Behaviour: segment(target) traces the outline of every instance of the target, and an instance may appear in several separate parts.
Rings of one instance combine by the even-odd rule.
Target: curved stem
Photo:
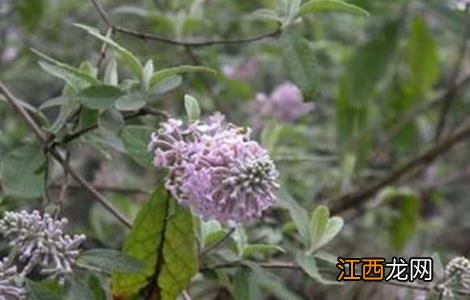
[[[50,145],[50,138],[37,124],[19,102],[21,101],[13,95],[2,81],[0,81],[0,92],[5,96],[7,100],[20,116],[27,124],[37,138],[43,145],[55,160],[60,163],[64,170],[75,180],[81,185],[100,203],[113,215],[127,227],[131,229],[132,224],[107,198],[99,192],[89,183],[73,168],[67,162],[54,147]]]
[[[428,150],[388,173],[374,182],[370,183],[351,192],[330,200],[333,201],[332,214],[336,214],[357,206],[366,201],[373,196],[384,187],[397,181],[418,168],[426,165],[430,163],[442,154],[449,150],[454,145],[462,141],[470,136],[470,118],[467,121],[452,133],[443,138]]]
[[[270,37],[278,36],[282,32],[282,27],[278,24],[277,28],[271,31],[261,34],[249,37],[226,39],[219,39],[199,41],[182,41],[160,36],[141,32],[116,25],[113,24],[109,16],[98,1],[99,0],[90,0],[98,12],[101,18],[108,28],[113,30],[115,32],[119,32],[131,36],[145,40],[149,40],[177,46],[192,47],[204,47],[216,45],[233,44],[240,44],[254,42]]]

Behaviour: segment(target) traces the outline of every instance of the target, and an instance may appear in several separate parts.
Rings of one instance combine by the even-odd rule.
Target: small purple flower
[[[250,131],[225,122],[221,114],[216,113],[203,122],[194,122],[185,127],[180,121],[171,119],[162,124],[162,128],[152,136],[149,149],[154,155],[154,163],[156,167],[169,169],[170,173],[165,182],[165,186],[181,204],[192,207],[204,220],[215,219],[222,222],[246,222],[256,217],[262,216],[263,212],[275,202],[275,192],[278,188],[278,173],[266,150],[255,141],[249,139]]]
[[[24,288],[24,277],[18,274],[16,266],[10,264],[9,258],[5,258],[0,261],[0,300],[21,300],[26,298],[26,292]]]
[[[9,47],[5,48],[1,55],[1,61],[6,64],[10,63],[15,60],[18,55],[18,48],[12,47]]]
[[[223,74],[230,79],[235,80],[250,80],[254,78],[259,68],[259,64],[257,60],[253,58],[251,58],[241,63],[230,65],[223,65],[222,70]]]
[[[252,114],[252,121],[257,129],[263,126],[260,122],[264,119],[271,117],[275,117],[280,121],[290,123],[295,121],[301,117],[307,114],[314,109],[314,102],[305,103],[300,89],[295,85],[289,82],[285,82],[274,89],[270,95],[267,95],[263,93],[258,93],[255,102],[250,106],[250,110],[255,114]]]

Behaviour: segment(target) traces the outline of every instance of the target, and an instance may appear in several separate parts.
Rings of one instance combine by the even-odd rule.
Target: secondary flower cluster
[[[185,125],[181,120],[171,119],[161,124],[161,129],[154,133],[149,144],[149,149],[154,155],[154,163],[156,167],[169,169],[169,174],[164,185],[180,203],[192,207],[204,220],[213,219],[226,223],[235,222],[246,222],[256,217],[260,217],[264,211],[274,203],[275,199],[274,194],[278,187],[278,173],[267,151],[256,142],[250,139],[250,131],[225,122],[224,116],[216,112],[204,122],[195,122]]]
[[[26,295],[25,291],[23,287],[24,281],[22,277],[18,276],[17,267],[10,264],[9,258],[4,258],[0,263],[0,300],[19,300],[24,299]]]
[[[261,119],[259,118],[276,117],[279,121],[286,122],[293,122],[307,114],[314,109],[314,104],[311,102],[305,104],[301,90],[295,85],[289,82],[285,82],[274,89],[270,95],[262,93],[257,94],[255,103],[253,105],[252,110],[254,113],[254,121]]]
[[[72,273],[72,267],[79,253],[79,248],[85,239],[85,235],[76,235],[72,237],[62,232],[67,223],[66,219],[57,220],[47,214],[41,215],[37,210],[30,213],[23,211],[19,213],[15,212],[6,212],[4,216],[0,221],[0,232],[5,238],[9,240],[9,244],[16,252],[18,260],[21,264],[22,268],[21,272],[17,271],[16,267],[9,268],[7,272],[0,272],[0,283],[10,284],[13,282],[11,278],[19,281],[30,273],[35,267],[39,267],[41,273],[57,280],[62,284],[66,275]],[[13,292],[18,286],[12,285],[10,290]],[[22,299],[18,295],[17,299]]]
[[[452,277],[457,283],[461,285],[465,288],[470,288],[470,261],[464,257],[456,257],[451,260],[446,266],[445,270],[445,274],[446,278]]]

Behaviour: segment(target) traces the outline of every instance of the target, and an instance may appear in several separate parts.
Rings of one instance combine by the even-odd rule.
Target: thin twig
[[[124,116],[124,120],[126,121],[137,118],[138,117],[146,115],[155,115],[167,118],[169,117],[167,113],[163,111],[153,109],[145,107],[147,108],[145,108],[140,109],[140,110],[126,116]],[[59,142],[57,143],[62,144],[66,144],[71,142],[79,138],[87,133],[96,129],[99,127],[98,123],[95,123],[74,133],[63,136],[65,137]]]
[[[66,172],[81,185],[102,204],[105,208],[125,225],[129,228],[132,228],[132,223],[103,195],[99,192],[70,166],[62,157],[56,149],[50,146],[50,137],[43,132],[20,103],[20,100],[13,95],[2,81],[0,81],[0,91],[24,121],[25,121],[39,141],[46,147],[54,159],[60,163]]]
[[[202,250],[199,256],[201,260],[203,258],[207,255],[207,254],[223,245],[230,237],[234,232],[235,230],[235,228],[231,228],[223,237],[213,244],[205,249]]]
[[[69,175],[68,171],[64,168],[63,179],[63,181],[60,187],[60,191],[58,199],[56,205],[56,209],[55,213],[56,217],[58,216],[63,209],[64,208],[67,195],[67,191],[69,186],[70,181],[69,179]],[[65,163],[68,164],[70,163],[70,151],[67,150],[65,156]]]
[[[458,51],[457,58],[454,65],[451,76],[450,86],[448,91],[448,95],[443,102],[439,117],[434,139],[435,142],[438,142],[445,128],[450,110],[455,98],[455,95],[457,91],[457,87],[456,89],[458,79],[463,63],[467,51],[468,43],[468,38],[470,34],[470,15],[469,13],[470,3],[467,3],[465,7],[465,17],[463,27],[463,39]]]
[[[102,64],[106,58],[107,51],[109,43],[103,42],[101,46],[98,59],[96,63],[96,68],[99,70]],[[111,37],[113,33],[113,28],[109,27],[111,28],[108,28],[106,35],[107,38],[111,38]]]
[[[442,154],[449,150],[453,146],[459,142],[470,136],[470,119],[452,133],[443,138],[443,139],[426,151],[401,166],[390,172],[374,182],[370,183],[351,192],[332,199],[333,206],[331,210],[333,214],[336,214],[357,206],[368,199],[373,196],[384,187],[401,179],[405,175],[413,171],[417,168],[428,164]]]
[[[112,28],[114,27],[112,22],[103,8],[97,0],[91,0],[91,1],[93,5],[96,9],[101,18],[107,26],[108,28]]]
[[[233,44],[237,44],[248,43],[258,41],[266,38],[278,36],[281,32],[281,27],[279,23],[275,30],[265,33],[249,37],[228,39],[219,39],[199,41],[182,41],[155,35],[141,32],[134,30],[114,25],[108,15],[104,10],[100,3],[96,0],[90,0],[94,6],[97,10],[101,18],[106,24],[108,28],[112,28],[114,32],[118,32],[141,39],[164,43],[177,46],[190,47],[204,47],[216,45]]]
[[[396,136],[399,132],[411,122],[416,119],[416,117],[421,115],[431,108],[446,101],[451,97],[457,96],[457,93],[467,86],[470,82],[470,74],[468,74],[457,82],[454,89],[448,89],[435,97],[435,98],[422,104],[420,104],[413,108],[402,117],[393,127],[390,131],[389,136],[385,142],[387,145],[392,138]]]
[[[143,194],[147,195],[151,193],[151,191],[144,189],[136,187],[122,187],[118,186],[102,185],[93,184],[93,187],[97,190],[103,192],[121,193],[124,194]],[[83,187],[77,184],[69,184],[67,188],[75,190],[82,189],[83,189]],[[54,183],[50,185],[50,188],[56,189],[60,189],[62,187],[62,183]]]
[[[462,181],[465,179],[470,178],[470,166],[468,166],[461,171],[457,173],[448,175],[444,178],[427,184],[422,184],[417,186],[417,188],[421,191],[426,191],[433,190],[440,187],[444,187],[454,183],[457,182]]]
[[[143,33],[133,30],[117,26],[114,26],[113,29],[117,32],[123,33],[132,36],[145,40],[149,40],[168,44],[178,46],[201,47],[205,47],[217,45],[236,44],[240,44],[249,43],[262,40],[270,37],[274,37],[278,36],[281,32],[281,28],[279,25],[276,29],[269,32],[257,35],[250,37],[243,38],[223,39],[219,39],[200,41],[183,41],[175,40],[146,33]]]
[[[371,281],[367,283],[376,283],[395,286],[408,289],[419,290],[430,292],[437,288],[434,286],[430,286],[411,283],[400,282],[396,281]],[[259,263],[255,263],[260,267],[268,269],[282,269],[299,270],[303,270],[300,266],[294,263],[290,262],[275,262]],[[250,262],[242,261],[234,261],[230,262],[206,267],[199,268],[201,272],[206,271],[217,269],[222,269],[244,267],[250,267]],[[322,273],[336,276],[340,270],[336,271],[322,268],[319,273]],[[470,295],[470,292],[462,290],[455,290],[454,293],[461,295]]]

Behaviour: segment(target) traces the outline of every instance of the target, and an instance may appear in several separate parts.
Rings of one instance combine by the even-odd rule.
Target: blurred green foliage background
[[[306,14],[279,35],[253,42],[187,48],[138,38],[117,32],[111,37],[142,61],[153,60],[156,70],[168,67],[199,64],[217,70],[218,74],[194,73],[172,78],[146,99],[147,107],[168,111],[171,116],[184,116],[183,96],[190,93],[198,99],[204,115],[221,110],[231,122],[248,126],[262,125],[253,133],[270,152],[282,176],[282,203],[290,199],[310,212],[317,205],[333,206],[331,199],[372,183],[433,145],[468,119],[470,108],[470,54],[467,50],[470,24],[464,1],[450,0],[357,0],[349,2],[368,10],[370,17],[334,12]],[[69,144],[70,162],[130,217],[134,217],[156,180],[155,171],[145,153],[136,153],[135,147],[145,147],[148,134],[141,125],[157,129],[160,119],[152,115],[134,119],[121,128],[114,118],[100,117],[95,112],[83,111],[78,123],[72,123],[74,113],[49,101],[67,94],[63,82],[43,71],[37,63],[40,58],[31,48],[75,67],[97,66],[100,59],[101,42],[73,25],[79,23],[98,28],[104,36],[108,28],[89,1],[67,0],[1,0],[0,5],[0,78],[21,98],[45,115],[44,127],[62,137],[95,122],[100,124],[98,129]],[[348,257],[428,256],[437,252],[444,263],[454,256],[470,256],[470,203],[468,199],[470,176],[469,141],[459,144],[434,161],[379,190],[374,196],[343,212],[345,227],[337,238],[324,249],[330,255]],[[122,27],[183,41],[195,41],[247,37],[276,30],[276,21],[259,17],[259,9],[274,9],[277,5],[275,0],[139,0],[100,0],[114,23]],[[194,299],[247,299],[245,288],[266,299],[418,299],[419,292],[383,285],[351,284],[329,287],[293,270],[264,270],[261,275],[242,269],[222,273],[214,271],[196,278],[191,289]],[[25,125],[5,102],[0,101],[0,159],[10,161],[0,178],[3,185],[1,209],[52,207],[60,192],[62,169],[51,163],[45,185],[38,169],[42,168],[43,159]],[[74,230],[88,233],[87,247],[120,248],[126,231],[119,223],[78,186],[71,182],[63,214],[72,220]],[[300,248],[288,212],[278,206],[262,220],[246,228],[248,240],[277,245],[287,250],[287,254],[257,255],[256,260],[287,259]],[[304,102],[313,103],[313,110],[292,122],[284,122],[275,115],[262,115],[252,106],[259,92],[268,94],[287,80],[302,88]],[[111,61],[116,58],[120,82],[133,82],[132,70],[110,49],[97,70],[100,78]],[[443,107],[451,101],[444,128],[439,128]],[[255,274],[259,280],[247,280]]]

